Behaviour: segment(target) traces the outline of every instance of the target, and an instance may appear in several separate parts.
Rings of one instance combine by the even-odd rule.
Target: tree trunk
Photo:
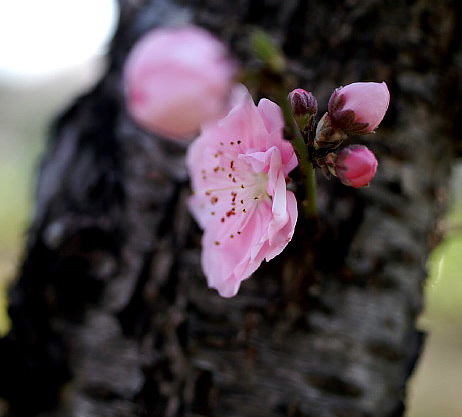
[[[461,5],[456,1],[419,0],[380,1],[238,0],[233,2],[213,0],[121,0],[121,19],[109,56],[108,71],[93,91],[82,97],[58,119],[43,158],[37,184],[36,207],[18,280],[10,290],[11,331],[0,343],[0,395],[9,402],[9,416],[75,417],[184,416],[245,417],[402,417],[406,384],[421,350],[422,333],[416,329],[416,318],[422,310],[422,286],[426,277],[425,262],[438,237],[437,224],[445,205],[451,165],[459,150],[455,138],[462,106],[454,100],[461,92],[460,71]],[[233,299],[223,299],[208,289],[200,267],[200,232],[188,213],[185,202],[190,192],[184,164],[184,147],[147,134],[135,126],[125,113],[121,72],[129,48],[147,30],[155,26],[193,21],[213,31],[229,44],[248,69],[255,65],[247,40],[254,29],[263,27],[286,52],[294,85],[313,91],[323,109],[334,87],[356,81],[387,81],[392,95],[389,113],[369,143],[379,158],[379,173],[370,188],[356,190],[319,178],[319,225],[299,221],[293,240],[281,256],[262,266]]]

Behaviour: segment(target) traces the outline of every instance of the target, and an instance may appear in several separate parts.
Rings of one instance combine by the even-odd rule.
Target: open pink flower
[[[295,195],[286,189],[286,179],[289,172],[297,166],[297,160],[291,144],[282,137],[283,121],[281,110],[276,104],[264,98],[256,107],[247,89],[241,86],[234,99],[234,106],[228,115],[216,123],[211,123],[204,127],[200,136],[188,147],[187,162],[192,181],[193,195],[190,200],[190,209],[204,231],[202,242],[202,266],[210,287],[217,289],[221,296],[230,297],[236,294],[242,281],[249,277],[259,266],[264,259],[268,261],[280,253],[292,238],[297,218],[297,209]]]
[[[375,130],[384,117],[389,105],[390,97],[389,91],[385,82],[380,83],[370,82],[356,82],[343,87],[337,88],[331,96],[328,105],[328,110],[331,117],[333,126],[342,129],[347,133],[358,134],[365,134],[370,133]]]
[[[228,100],[233,86],[237,67],[230,58],[226,46],[204,29],[192,26],[176,28],[161,28],[150,31],[137,42],[127,59],[124,70],[124,81],[127,98],[127,109],[132,118],[141,126],[149,131],[180,140],[191,139],[199,132],[202,123],[222,117],[227,111]]]

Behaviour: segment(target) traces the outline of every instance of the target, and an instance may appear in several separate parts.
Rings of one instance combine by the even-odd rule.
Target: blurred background
[[[116,0],[7,0],[0,0],[0,335],[8,329],[5,290],[18,265],[28,223],[32,214],[34,182],[37,165],[46,140],[49,122],[75,98],[94,84],[104,69],[104,54],[115,27],[118,13]],[[430,277],[426,285],[427,303],[426,310],[420,320],[420,327],[428,333],[425,350],[410,385],[407,417],[461,417],[462,410],[462,284],[462,164],[454,169],[450,211],[444,224],[447,236],[433,254],[428,264]]]

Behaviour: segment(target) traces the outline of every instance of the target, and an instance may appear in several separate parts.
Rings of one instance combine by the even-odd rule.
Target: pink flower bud
[[[375,175],[378,164],[376,157],[366,146],[360,145],[350,145],[342,150],[338,155],[335,161],[335,174],[343,184],[357,188],[363,187],[369,184]]]
[[[177,139],[189,139],[198,132],[201,124],[220,118],[228,110],[227,106],[237,68],[234,62],[230,59],[227,48],[218,40],[204,29],[192,26],[178,28],[161,28],[150,31],[138,41],[127,58],[124,70],[124,79],[128,112],[139,125],[149,131]]]
[[[309,92],[303,89],[298,88],[289,93],[288,98],[290,104],[293,112],[294,116],[300,116],[313,115],[317,113],[318,106],[316,98]]]
[[[346,132],[352,134],[362,134],[371,133],[381,122],[389,106],[390,95],[386,83],[362,82],[350,84],[344,87],[337,88],[331,96],[328,105],[328,111],[332,119],[333,126]]]

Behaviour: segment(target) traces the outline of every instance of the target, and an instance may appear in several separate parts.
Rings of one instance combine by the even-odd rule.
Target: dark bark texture
[[[460,151],[458,120],[461,116],[461,6],[459,0],[351,0],[347,1],[277,0],[121,0],[121,20],[110,51],[108,71],[92,91],[81,98],[57,120],[42,161],[38,178],[35,211],[18,277],[10,292],[11,332],[0,341],[0,395],[9,403],[8,417],[126,417],[130,416],[287,417],[403,417],[406,384],[418,357],[424,339],[415,322],[423,307],[422,289],[426,277],[425,260],[439,238],[438,221],[446,203],[451,166]],[[234,299],[223,299],[208,289],[200,268],[200,232],[185,209],[189,188],[184,163],[184,148],[148,134],[136,127],[125,113],[121,73],[128,51],[139,36],[152,27],[192,21],[207,27],[226,41],[248,69],[257,64],[249,49],[249,34],[258,27],[268,32],[286,53],[293,85],[305,88],[317,95],[322,111],[334,87],[356,81],[386,81],[392,93],[391,107],[377,134],[367,139],[379,158],[379,172],[371,188],[356,190],[319,178],[319,226],[300,221],[294,239],[284,253],[260,269]]]

